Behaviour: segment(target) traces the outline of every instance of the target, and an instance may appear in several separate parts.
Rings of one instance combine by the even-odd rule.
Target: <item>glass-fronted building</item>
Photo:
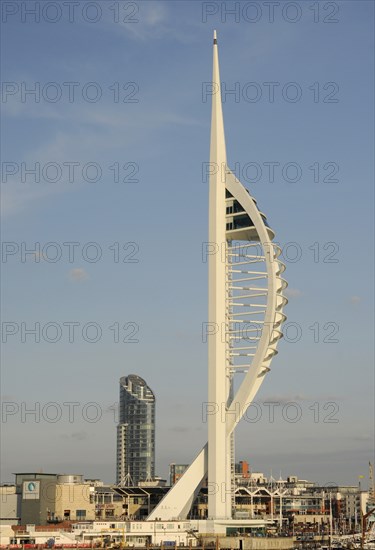
[[[116,481],[118,485],[127,486],[137,485],[141,481],[153,479],[155,474],[155,397],[153,391],[141,377],[131,374],[120,379],[119,422],[117,429],[117,470]]]

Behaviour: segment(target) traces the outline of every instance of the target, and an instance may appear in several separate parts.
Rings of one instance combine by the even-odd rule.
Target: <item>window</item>
[[[86,519],[86,510],[78,510],[77,508],[76,513],[76,519],[78,520],[82,520]]]
[[[254,224],[248,215],[241,215],[243,216],[238,216],[234,221],[234,228],[236,229],[250,227],[254,226]]]
[[[233,205],[233,210],[235,213],[244,212],[244,209],[240,203],[236,200]]]

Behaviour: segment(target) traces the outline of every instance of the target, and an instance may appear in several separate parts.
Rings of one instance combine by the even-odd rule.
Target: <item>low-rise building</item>
[[[114,490],[112,486],[95,486],[94,498],[95,500],[95,520],[102,521],[121,520],[125,518],[124,500],[123,496]]]
[[[44,525],[48,523],[59,523],[63,521],[82,521],[95,519],[95,509],[94,486],[83,480],[83,475],[69,474],[27,473],[18,473],[16,477],[16,492],[19,496],[19,505],[18,514],[22,524]]]

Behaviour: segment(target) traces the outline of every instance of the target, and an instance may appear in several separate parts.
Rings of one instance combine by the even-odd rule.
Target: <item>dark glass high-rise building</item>
[[[155,396],[151,389],[141,377],[131,374],[120,379],[119,422],[117,429],[117,474],[116,479],[118,485],[136,485],[141,481],[154,478],[155,472]]]

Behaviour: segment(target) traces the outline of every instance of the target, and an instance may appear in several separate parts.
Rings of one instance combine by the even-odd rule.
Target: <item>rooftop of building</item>
[[[170,488],[169,486],[165,487],[158,486],[146,487],[125,487],[113,486],[113,490],[119,494],[124,495],[136,495],[140,496],[149,495],[157,495],[164,494],[168,492]]]
[[[12,474],[16,476],[18,475],[22,475],[39,476],[51,476],[55,477],[58,475],[63,475],[61,474],[52,473],[36,472],[17,472]]]

